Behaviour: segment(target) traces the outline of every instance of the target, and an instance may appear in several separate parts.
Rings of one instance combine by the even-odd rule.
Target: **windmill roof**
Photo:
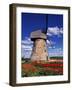
[[[40,38],[45,39],[46,39],[46,34],[41,31],[43,30],[38,30],[31,32],[30,37],[32,39]]]

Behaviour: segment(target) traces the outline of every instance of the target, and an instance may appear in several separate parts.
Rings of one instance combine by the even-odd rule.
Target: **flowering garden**
[[[46,76],[59,75],[63,75],[63,62],[61,61],[62,62],[58,61],[60,62],[55,61],[51,62],[51,61],[44,62],[46,61],[32,61],[34,62],[29,61],[27,62],[22,62],[22,72],[21,73],[22,77],[26,77],[39,76]]]

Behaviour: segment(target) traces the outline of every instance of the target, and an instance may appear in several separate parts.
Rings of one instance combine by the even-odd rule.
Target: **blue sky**
[[[21,32],[22,36],[21,34],[22,38],[21,36],[22,44],[21,42],[22,47],[21,48],[21,52],[22,56],[26,57],[30,57],[33,45],[33,43],[30,39],[30,33],[33,31],[35,31],[39,29],[46,30],[47,27],[47,44],[49,56],[62,56],[63,54],[63,15],[49,14],[41,14],[27,13],[22,13],[21,16],[22,23],[21,26],[22,24],[21,29],[22,31]]]

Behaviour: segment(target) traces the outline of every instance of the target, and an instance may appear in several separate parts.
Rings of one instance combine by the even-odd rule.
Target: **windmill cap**
[[[47,38],[45,33],[41,30],[38,30],[31,32],[30,37],[31,39],[35,39],[39,38],[46,39]]]

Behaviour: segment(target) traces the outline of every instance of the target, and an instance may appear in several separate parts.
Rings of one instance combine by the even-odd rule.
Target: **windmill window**
[[[46,50],[45,51],[46,53]]]

